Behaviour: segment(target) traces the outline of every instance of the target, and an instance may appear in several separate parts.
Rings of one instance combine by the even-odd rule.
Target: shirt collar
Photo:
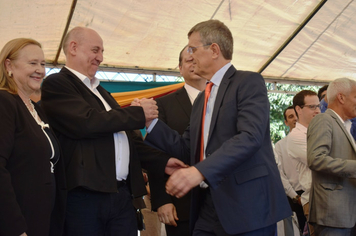
[[[215,73],[210,81],[210,82],[214,83],[214,85],[218,86],[218,88],[221,82],[223,77],[228,69],[230,68],[231,64],[230,62],[228,63],[221,68]]]
[[[186,83],[185,83],[184,87],[186,90],[189,98],[192,104],[193,104],[195,99],[198,95],[200,92],[201,91],[191,86]]]
[[[342,123],[343,124],[345,125],[345,121],[339,116],[340,115],[336,113],[333,109],[329,108],[328,109],[330,110],[335,114]]]
[[[66,68],[78,77],[89,89],[95,89],[99,86],[100,82],[95,76],[91,81],[88,77],[73,69],[68,67],[69,66],[65,66],[65,68]]]
[[[351,131],[352,121],[349,119],[345,121],[340,117],[338,113],[337,113],[333,110],[330,108],[327,109],[330,110],[338,117],[338,118],[342,123],[344,126],[346,130],[349,134],[354,143],[355,143],[355,138],[354,140],[352,133],[351,135]]]
[[[296,127],[295,128],[305,133],[307,133],[307,127],[306,127],[298,122],[296,122]]]
[[[350,131],[352,124],[351,120],[349,119],[345,121],[340,117],[338,113],[337,113],[333,110],[331,108],[327,108],[330,110],[335,114],[342,123],[346,129],[346,130]]]

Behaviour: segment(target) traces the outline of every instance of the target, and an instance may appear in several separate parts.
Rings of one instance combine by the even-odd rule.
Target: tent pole
[[[66,35],[68,31],[74,12],[77,2],[77,0],[73,0],[68,17],[66,25],[64,30],[63,33],[60,43],[59,48],[58,46],[57,52],[55,58],[52,64],[56,66],[58,63],[58,59],[61,52],[61,50],[63,43],[64,38]]]
[[[327,1],[328,0],[324,0],[320,2],[306,18],[299,26],[279,48],[269,59],[258,71],[258,73],[262,73],[272,62],[284,49],[298,34],[306,25],[314,16],[322,7]]]

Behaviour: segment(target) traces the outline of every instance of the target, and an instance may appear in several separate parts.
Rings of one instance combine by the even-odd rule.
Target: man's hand
[[[136,98],[131,102],[131,106],[141,106],[140,101],[138,98]]]
[[[176,158],[171,157],[168,161],[166,165],[165,172],[166,174],[171,175],[176,171],[182,168],[186,168],[189,167],[189,166],[185,164],[181,161]]]
[[[168,225],[177,226],[176,220],[179,220],[177,214],[175,206],[171,203],[168,203],[158,208],[157,211],[158,217],[160,221],[161,222]]]
[[[139,102],[144,111],[146,120],[146,125],[149,121],[150,124],[153,119],[158,118],[158,106],[156,105],[156,101],[152,99],[148,99],[144,98],[139,101],[141,102]]]
[[[146,122],[145,126],[146,126],[147,129],[153,121],[153,119],[158,118],[158,108],[155,101],[151,98],[151,99],[142,98],[141,100],[137,98],[136,98],[131,102],[131,106],[140,106],[143,108],[145,116]]]
[[[25,232],[20,235],[21,236],[27,236],[27,234]]]
[[[174,172],[169,178],[166,184],[166,192],[169,194],[178,198],[182,197],[186,194],[193,188],[198,185],[204,180],[204,177],[194,166],[183,169],[180,169]]]

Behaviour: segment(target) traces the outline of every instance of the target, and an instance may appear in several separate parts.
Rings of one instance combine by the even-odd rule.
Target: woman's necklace
[[[39,126],[41,126],[41,128],[43,132],[47,138],[49,142],[52,152],[52,154],[50,158],[51,159],[54,157],[55,153],[54,147],[53,146],[52,141],[44,129],[45,127],[49,128],[49,125],[44,123],[40,118],[33,104],[29,98],[28,100],[27,100],[29,104],[23,100],[24,103],[28,110]],[[50,167],[51,173],[54,173],[54,165],[57,163],[52,163],[52,161],[50,161]]]
[[[28,102],[29,104],[23,100],[23,101],[27,108],[30,113],[37,123],[37,124],[41,126],[42,129],[46,127],[49,127],[49,125],[44,123],[40,118],[38,115],[38,114],[35,108],[34,107],[34,106],[30,99],[28,99]]]

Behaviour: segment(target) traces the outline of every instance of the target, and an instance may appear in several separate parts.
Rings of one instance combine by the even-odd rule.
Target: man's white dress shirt
[[[292,199],[297,195],[299,195],[295,192],[303,189],[299,182],[299,174],[296,169],[296,160],[288,155],[287,146],[287,142],[288,136],[286,136],[275,144],[275,151],[277,158],[278,162],[278,168],[281,176],[282,184],[283,184],[286,195]]]
[[[117,181],[126,180],[129,172],[129,158],[130,154],[128,138],[124,131],[119,131],[121,132],[113,133],[115,146],[115,154],[116,176]],[[79,78],[101,101],[105,107],[106,110],[108,111],[112,110],[110,106],[101,95],[97,89],[100,83],[100,81],[95,77],[91,80],[87,77],[79,72],[72,69],[66,66],[67,69],[69,70]]]
[[[309,202],[309,196],[311,185],[312,178],[311,175],[311,171],[308,165],[307,160],[307,127],[304,126],[297,122],[295,127],[288,136],[287,145],[288,155],[296,160],[296,169],[299,174],[299,182],[304,192],[301,196],[301,201],[303,206]]]
[[[201,91],[191,86],[186,83],[184,84],[184,88],[185,88],[189,98],[191,102],[191,104],[193,104],[196,98],[199,94]]]

